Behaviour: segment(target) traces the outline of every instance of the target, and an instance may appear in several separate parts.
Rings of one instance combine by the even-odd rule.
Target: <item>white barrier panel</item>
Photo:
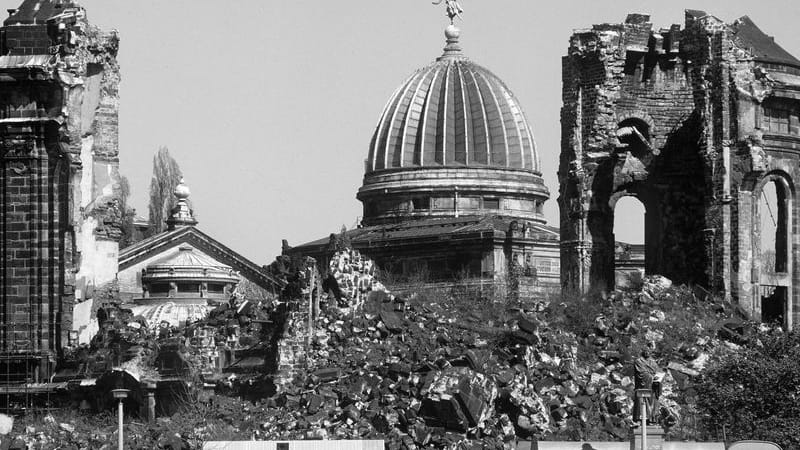
[[[518,450],[528,449],[532,450],[630,450],[630,442],[604,442],[582,441],[569,442],[565,441],[553,441],[547,442],[540,441],[537,443],[532,443],[530,447],[526,447],[518,446]]]
[[[307,440],[305,441],[244,441],[222,442],[208,442],[204,444],[203,450],[384,450],[384,440],[378,440],[351,441],[343,440]]]
[[[520,442],[517,446],[517,450],[630,450],[631,446],[630,442],[595,442],[581,441],[573,442],[559,441],[543,442],[541,441],[537,443],[526,443]],[[686,442],[664,442],[661,450],[725,450],[725,443],[708,443]]]
[[[745,441],[739,441],[732,444],[729,448],[731,450],[781,450],[781,447],[774,443],[765,441],[760,441],[749,440]]]
[[[706,443],[690,442],[664,442],[661,450],[725,450],[725,444],[721,442]]]

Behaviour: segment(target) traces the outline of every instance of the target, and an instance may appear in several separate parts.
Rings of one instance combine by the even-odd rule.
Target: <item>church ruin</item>
[[[685,26],[654,29],[648,15],[630,14],[624,24],[603,24],[575,32],[563,62],[562,148],[559,169],[562,287],[582,292],[613,289],[615,261],[614,237],[615,206],[622,197],[633,196],[643,204],[645,212],[645,272],[663,275],[677,282],[695,284],[738,302],[746,310],[765,321],[782,322],[789,330],[800,316],[796,226],[799,214],[795,199],[800,143],[800,63],[745,16],[728,25],[705,12],[686,10]]]
[[[119,72],[116,57],[119,42],[115,32],[104,33],[88,23],[84,9],[69,0],[25,0],[17,10],[11,10],[0,31],[0,115],[0,297],[0,367],[5,383],[45,381],[52,375],[63,348],[70,344],[73,303],[92,296],[94,288],[114,279],[117,267],[120,215],[116,192],[118,188],[118,96]]]

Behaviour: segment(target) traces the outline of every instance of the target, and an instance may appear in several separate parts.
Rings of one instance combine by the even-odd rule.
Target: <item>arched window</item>
[[[626,196],[617,201],[614,211],[614,231],[615,239],[629,244],[643,245],[645,242],[645,207],[636,197]]]
[[[761,263],[762,271],[779,273],[787,271],[787,241],[788,237],[787,228],[787,214],[785,202],[786,197],[783,187],[778,185],[777,181],[770,181],[761,190],[758,202],[759,219],[759,259]]]
[[[791,196],[787,180],[779,176],[768,176],[767,181],[754,192],[757,207],[753,225],[754,265],[758,273],[757,278],[760,285],[760,313],[762,321],[783,324],[791,326],[788,314],[791,310],[791,292],[792,280],[789,257],[791,253],[789,234],[791,227],[789,200]]]
[[[617,200],[614,209],[614,251],[615,267],[617,274],[617,283],[621,282],[622,278],[618,278],[621,274],[645,270],[645,206],[637,197],[627,196]]]

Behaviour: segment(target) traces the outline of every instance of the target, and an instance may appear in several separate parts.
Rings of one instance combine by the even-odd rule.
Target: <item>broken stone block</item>
[[[520,316],[518,320],[518,325],[521,330],[527,333],[534,334],[538,332],[539,326],[538,321],[529,318],[525,316]]]
[[[689,376],[694,377],[699,376],[700,373],[696,370],[690,368],[680,363],[676,362],[670,362],[667,368],[681,373]]]
[[[14,422],[14,417],[3,414],[0,414],[0,436],[8,435],[12,431]]]
[[[645,278],[642,288],[643,291],[647,291],[650,295],[656,296],[665,290],[671,288],[673,284],[671,280],[663,276],[659,275],[650,275]]]
[[[312,374],[321,382],[327,382],[334,381],[339,379],[341,375],[341,369],[337,367],[330,367],[317,370]]]
[[[398,333],[404,330],[402,315],[396,312],[385,311],[381,311],[379,317],[380,315],[380,320],[385,324],[386,329],[394,333]]]
[[[509,336],[513,341],[532,346],[536,345],[540,342],[539,338],[535,335],[521,330],[516,330],[511,332]]]
[[[500,373],[495,374],[495,379],[499,386],[503,387],[509,385],[513,381],[515,376],[515,372],[511,369],[507,369],[499,372]]]
[[[450,395],[446,394],[442,394],[436,398],[426,398],[423,402],[420,411],[420,415],[429,423],[435,426],[440,426],[447,429],[465,432],[468,427],[468,421],[458,401]]]
[[[468,378],[463,378],[459,384],[458,391],[454,394],[463,410],[469,422],[470,427],[474,427],[483,421],[483,416],[488,406],[488,401],[492,397],[491,393],[487,393],[477,386],[472,384]]]
[[[308,413],[312,415],[317,413],[320,409],[324,402],[324,398],[322,396],[314,394],[309,394],[307,401],[307,406],[306,408]]]

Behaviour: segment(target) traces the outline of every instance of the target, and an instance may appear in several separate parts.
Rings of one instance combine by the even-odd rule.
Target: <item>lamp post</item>
[[[118,406],[118,426],[119,428],[118,433],[119,437],[118,444],[118,449],[123,450],[123,419],[124,415],[123,408],[123,401],[127,398],[130,391],[126,389],[114,389],[112,391],[113,397],[119,401]]]
[[[647,420],[649,399],[653,398],[651,389],[636,389],[636,397],[638,402],[641,415],[641,450],[647,450]]]

